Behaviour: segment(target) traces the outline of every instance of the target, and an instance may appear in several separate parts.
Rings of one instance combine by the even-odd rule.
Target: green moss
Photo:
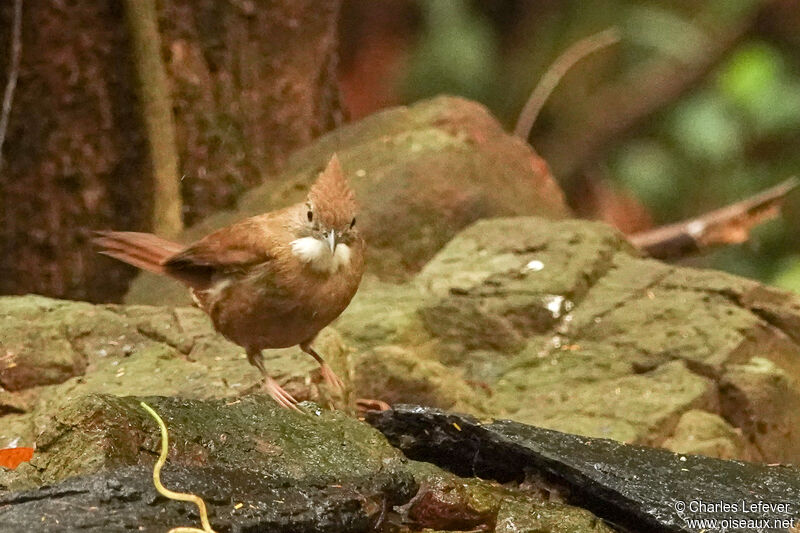
[[[517,499],[504,502],[498,513],[495,533],[610,533],[615,531],[602,520],[588,511],[575,507],[554,503],[543,504],[532,509],[529,502]]]
[[[757,459],[750,450],[741,432],[732,426],[718,415],[701,410],[690,410],[682,415],[671,437],[664,441],[663,446],[676,453],[702,455],[724,459],[735,459],[744,458],[752,460]]]
[[[516,365],[501,377],[494,386],[493,404],[498,411],[504,412],[517,421],[583,435],[610,438],[626,442],[639,442],[648,443],[659,440],[681,412],[694,407],[710,405],[714,389],[712,381],[691,372],[681,362],[667,364],[648,374],[625,374],[625,364],[614,360],[610,352],[578,348],[573,351],[550,354],[532,366]]]
[[[258,473],[266,483],[274,485],[296,484],[321,486],[383,476],[410,476],[406,471],[404,458],[374,429],[341,413],[322,410],[310,403],[305,405],[306,414],[281,408],[267,396],[247,396],[232,400],[194,400],[158,397],[142,398],[162,416],[169,430],[171,446],[169,464],[217,464]],[[138,464],[150,464],[157,453],[160,436],[154,422],[139,406],[140,398],[91,395],[73,401],[55,414],[38,441],[37,453],[31,463],[37,474],[27,479],[14,479],[15,488],[31,484],[52,483],[73,476],[95,472],[99,469]]]
[[[459,372],[412,350],[396,346],[381,346],[358,355],[353,362],[354,388],[359,397],[380,399],[390,404],[401,403],[413,403],[480,415],[486,413],[488,397],[485,391],[464,381]]]
[[[730,365],[720,379],[721,411],[725,419],[739,428],[748,439],[753,442],[760,454],[759,460],[773,462],[794,462],[800,453],[800,397],[796,378],[783,370],[771,360],[763,357],[755,357],[744,364]]]
[[[420,321],[417,311],[421,304],[427,297],[423,292],[408,284],[395,284],[381,282],[374,280],[365,280],[350,305],[335,323],[335,328],[355,346],[362,349],[384,344],[395,344],[399,343],[411,345],[421,344],[431,340],[420,325]]]
[[[31,445],[50,415],[70,402],[88,394],[102,393],[117,395],[164,395],[198,399],[238,396],[248,389],[258,389],[261,379],[259,372],[247,362],[243,350],[215,333],[206,315],[198,309],[184,308],[171,309],[136,306],[102,306],[27,296],[0,298],[0,346],[18,355],[20,363],[6,368],[0,366],[0,383],[14,383],[21,393],[0,395],[0,406],[4,411],[19,412],[13,431],[4,423],[0,438],[19,439],[20,445]],[[296,348],[264,352],[266,369],[299,399],[325,400],[327,392],[321,385],[317,362]],[[345,381],[349,375],[347,358],[350,350],[335,331],[327,328],[317,339],[314,346]]]

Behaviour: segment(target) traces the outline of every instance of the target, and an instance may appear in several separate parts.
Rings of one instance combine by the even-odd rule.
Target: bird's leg
[[[285,408],[289,408],[300,411],[296,406],[298,402],[275,381],[265,370],[261,350],[247,349],[247,360],[260,371],[264,379],[264,387],[273,399],[281,406]]]
[[[344,385],[342,381],[335,373],[332,369],[311,346],[311,340],[300,344],[301,350],[310,355],[320,364],[322,377],[333,389],[344,390]]]

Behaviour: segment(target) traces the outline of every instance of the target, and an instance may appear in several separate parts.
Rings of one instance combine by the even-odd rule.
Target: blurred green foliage
[[[791,72],[787,69],[783,55],[778,49],[763,42],[754,41],[744,44],[723,67],[718,78],[719,95],[735,107],[744,126],[745,122],[756,135],[778,134],[780,132],[797,128],[800,121],[800,83],[795,72]]]
[[[486,101],[490,96],[499,60],[497,46],[497,36],[488,20],[476,15],[467,2],[443,0],[420,3],[424,22],[423,29],[415,49],[405,81],[404,93],[410,101],[441,93],[457,94],[480,101]]]
[[[782,288],[795,291],[800,293],[800,255],[793,255],[784,258],[771,281],[775,285]]]
[[[483,102],[510,127],[533,86],[557,55],[580,38],[613,25],[621,29],[625,39],[615,48],[586,58],[566,75],[547,105],[534,130],[533,142],[586,124],[594,94],[606,83],[625,79],[653,62],[687,63],[717,38],[748,19],[762,4],[753,0],[654,0],[650,1],[600,0],[588,3],[580,0],[541,3],[504,1],[418,0],[423,25],[410,61],[402,91],[409,101],[444,92],[463,95]],[[749,196],[792,175],[800,175],[800,50],[778,36],[758,32],[764,24],[758,23],[730,50],[720,65],[700,83],[613,143],[597,166],[605,176],[633,193],[659,224],[693,216]],[[721,249],[691,263],[712,266],[774,283],[800,292],[800,240],[796,226],[800,212],[800,198],[792,197],[784,212],[784,218],[759,226],[748,244]],[[504,18],[503,9],[514,13]]]

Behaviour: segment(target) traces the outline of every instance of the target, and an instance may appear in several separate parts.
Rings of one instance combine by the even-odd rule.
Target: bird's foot
[[[265,376],[264,388],[270,395],[281,407],[293,409],[299,412],[300,411],[295,404],[299,403],[272,378],[268,376]]]
[[[336,374],[328,364],[323,362],[321,365],[320,370],[323,378],[328,385],[335,390],[341,391],[344,390],[344,383]]]
[[[375,399],[370,399],[360,398],[356,400],[356,407],[359,413],[363,414],[369,411],[383,411],[390,410],[391,406],[387,403],[381,400]]]

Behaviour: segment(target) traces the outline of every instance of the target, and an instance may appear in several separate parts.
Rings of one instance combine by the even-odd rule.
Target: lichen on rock
[[[441,250],[410,283],[365,290],[359,297],[355,315],[342,317],[348,339],[380,361],[384,342],[356,318],[368,314],[363,323],[379,322],[391,341],[416,357],[441,363],[453,373],[442,393],[421,395],[430,406],[452,406],[451,391],[471,387],[475,401],[463,405],[463,410],[479,416],[505,417],[554,429],[657,446],[672,436],[683,414],[697,408],[721,416],[738,427],[749,444],[741,450],[743,457],[761,460],[798,460],[793,429],[800,423],[796,410],[778,412],[768,405],[793,405],[800,392],[793,376],[800,374],[800,349],[792,326],[800,316],[799,298],[726,273],[673,266],[642,257],[616,231],[597,223],[517,217],[481,221],[464,230]],[[398,373],[378,381],[396,384],[386,397],[408,399],[419,382],[409,383],[405,370],[376,362],[363,367]],[[770,375],[739,370],[764,357],[777,369]],[[356,392],[374,393],[375,388],[356,386]],[[383,305],[387,310],[385,322],[376,317]]]

